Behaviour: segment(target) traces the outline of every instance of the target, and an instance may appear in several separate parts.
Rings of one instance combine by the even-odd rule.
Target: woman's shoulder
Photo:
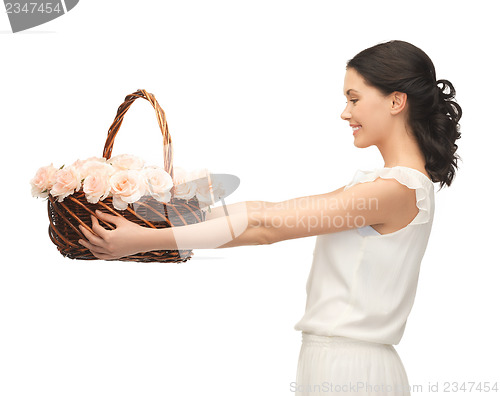
[[[361,194],[367,197],[374,197],[379,210],[383,212],[384,221],[380,223],[394,223],[395,228],[403,219],[413,219],[412,224],[420,224],[428,222],[431,216],[432,208],[432,196],[434,192],[434,185],[427,175],[416,169],[403,166],[397,166],[395,167],[378,168],[371,170],[357,170],[353,179],[343,190],[347,192],[350,188],[356,187],[352,193],[356,195]]]
[[[392,179],[402,184],[411,189],[423,188],[426,189],[433,187],[433,183],[427,174],[418,169],[404,166],[397,166],[393,167],[377,168],[370,170],[357,169],[353,178],[350,183],[345,186],[344,191],[357,184],[374,181],[380,178],[387,180]],[[390,185],[394,183],[384,183]]]

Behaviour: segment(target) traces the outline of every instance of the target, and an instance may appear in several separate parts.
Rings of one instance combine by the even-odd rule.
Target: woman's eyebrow
[[[346,96],[350,95],[351,92],[359,93],[359,92],[353,89],[348,89],[345,94],[346,95],[348,95]]]

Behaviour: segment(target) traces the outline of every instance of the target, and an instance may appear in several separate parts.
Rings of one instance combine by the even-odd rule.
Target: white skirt
[[[408,378],[402,362],[393,345],[375,343],[338,336],[326,337],[302,332],[302,342],[297,369],[297,377],[292,390],[298,396],[321,395],[406,396],[410,395]]]

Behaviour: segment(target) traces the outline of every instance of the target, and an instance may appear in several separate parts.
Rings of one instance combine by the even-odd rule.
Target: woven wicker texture
[[[78,239],[86,239],[79,229],[78,225],[82,225],[92,233],[91,215],[96,216],[96,210],[122,217],[128,220],[145,227],[162,228],[192,224],[205,220],[205,214],[200,208],[196,196],[189,200],[173,198],[175,186],[171,191],[172,199],[166,204],[160,202],[150,196],[144,196],[138,201],[129,205],[124,211],[116,210],[113,205],[113,198],[109,197],[94,204],[88,202],[82,190],[65,198],[61,203],[49,194],[48,198],[49,232],[50,238],[63,256],[73,259],[88,260],[94,260],[98,259],[85,247],[78,243]],[[111,158],[114,140],[123,120],[125,114],[136,99],[141,98],[148,100],[154,108],[163,138],[164,169],[168,172],[173,180],[172,144],[164,112],[152,94],[141,89],[129,95],[118,109],[115,119],[108,131],[108,135],[104,146],[103,157],[107,159]],[[178,263],[185,262],[191,258],[193,254],[192,250],[160,250],[140,253],[114,260],[121,261],[150,262],[173,262]],[[116,226],[99,219],[99,223],[107,230],[112,230]]]

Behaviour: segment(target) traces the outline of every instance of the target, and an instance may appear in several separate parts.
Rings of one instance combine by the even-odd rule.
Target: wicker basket
[[[188,200],[175,198],[172,190],[172,198],[168,204],[162,203],[150,196],[144,196],[138,201],[128,205],[127,209],[118,212],[113,206],[113,198],[109,197],[94,204],[88,202],[83,191],[76,192],[59,202],[49,194],[48,199],[48,213],[50,221],[49,232],[50,238],[63,256],[73,259],[88,260],[93,260],[97,259],[88,249],[78,243],[78,239],[86,239],[77,226],[82,225],[88,230],[92,232],[91,214],[97,217],[95,211],[97,210],[119,216],[145,227],[158,228],[187,225],[205,220],[205,212],[201,209],[196,196]],[[121,125],[125,114],[136,99],[141,98],[148,100],[154,107],[163,138],[164,167],[173,179],[172,146],[164,111],[159,105],[154,96],[144,90],[139,90],[127,96],[118,110],[114,121],[109,129],[103,152],[103,158],[110,159],[115,137]],[[192,250],[162,250],[139,253],[115,260],[121,261],[152,262],[185,262],[191,258],[193,254]],[[113,230],[115,226],[99,219],[100,224],[107,230]]]

